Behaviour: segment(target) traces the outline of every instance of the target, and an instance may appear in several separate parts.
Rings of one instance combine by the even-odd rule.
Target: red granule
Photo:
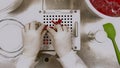
[[[120,0],[90,0],[91,3],[96,9],[97,10],[101,13],[105,15],[115,17],[119,17],[120,15]]]

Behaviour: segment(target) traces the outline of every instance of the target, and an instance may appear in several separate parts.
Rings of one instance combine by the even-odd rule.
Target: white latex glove
[[[39,23],[34,21],[35,22],[30,23],[26,25],[25,24],[25,29],[23,31],[23,46],[24,44],[23,53],[21,57],[20,57],[17,63],[17,68],[28,68],[33,64],[36,57],[40,49],[41,41],[41,39],[45,33],[45,31],[43,31],[43,30],[45,26],[45,25]]]
[[[25,26],[25,30],[23,32],[23,38],[24,50],[23,55],[30,56],[36,56],[40,48],[41,43],[43,35],[45,34],[45,30],[43,33],[43,30],[45,26],[46,25],[41,24],[38,22],[33,22],[31,23],[30,23]],[[38,28],[37,29],[37,27],[38,27]]]
[[[50,32],[48,34],[52,40],[54,48],[55,48],[55,50],[60,58],[59,60],[63,67],[64,68],[87,68],[87,67],[82,60],[72,49],[72,41],[70,29],[69,30],[66,26],[56,25],[55,26],[56,30],[57,28],[57,33],[54,29],[48,28],[46,29]]]
[[[48,34],[51,38],[52,39],[53,39],[52,43],[53,41],[53,45],[55,49],[55,50],[60,58],[61,57],[62,57],[69,53],[72,49],[72,42],[70,28],[69,30],[66,26],[56,25],[55,26],[56,30],[57,28],[57,33],[54,29],[48,28],[46,29],[50,32]]]

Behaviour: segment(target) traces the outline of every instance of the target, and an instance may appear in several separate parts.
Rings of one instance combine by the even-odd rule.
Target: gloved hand
[[[42,38],[46,31],[44,30],[43,30],[45,26],[45,25],[42,24],[35,21],[26,25],[25,26],[24,30],[23,31],[23,45],[24,45],[23,49],[23,53],[21,57],[19,59],[17,63],[17,68],[21,68],[20,66],[22,66],[22,68],[27,68],[29,68],[34,61],[40,49],[41,43]]]
[[[40,48],[41,43],[43,35],[44,35],[46,31],[42,29],[44,29],[45,25],[42,24],[38,22],[33,21],[35,22],[30,23],[26,25],[24,30],[23,31],[23,40],[24,50],[23,55],[30,56],[36,56]]]
[[[75,53],[72,49],[72,42],[71,33],[70,28],[69,30],[66,26],[62,26],[58,24],[56,25],[55,25],[54,29],[50,28],[48,28],[46,29],[50,32],[48,34],[51,39],[52,39],[53,45],[57,53],[60,58],[59,60],[63,67],[64,68],[87,68],[87,67],[82,60],[76,53],[76,51]]]
[[[60,26],[62,25],[58,24],[54,26],[56,27],[54,28],[58,31],[53,30],[55,29],[48,28],[46,29],[50,32],[48,34],[52,40],[53,44],[53,46],[59,57],[62,57],[69,53],[72,49],[72,42],[70,29],[69,29],[65,26]]]

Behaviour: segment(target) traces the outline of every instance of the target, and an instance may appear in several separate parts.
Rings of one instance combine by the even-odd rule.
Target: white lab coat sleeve
[[[59,59],[58,59],[62,65],[63,67],[64,68],[87,68],[87,67],[79,56],[72,50],[70,53],[64,56]]]
[[[34,63],[35,57],[28,57],[23,55],[21,56],[20,57],[17,62],[16,64],[16,68],[30,68],[33,63]]]

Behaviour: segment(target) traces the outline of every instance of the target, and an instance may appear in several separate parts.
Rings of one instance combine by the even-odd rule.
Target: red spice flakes
[[[120,0],[90,0],[91,3],[96,9],[97,10],[101,13],[105,15],[115,17],[119,17],[120,15]]]

